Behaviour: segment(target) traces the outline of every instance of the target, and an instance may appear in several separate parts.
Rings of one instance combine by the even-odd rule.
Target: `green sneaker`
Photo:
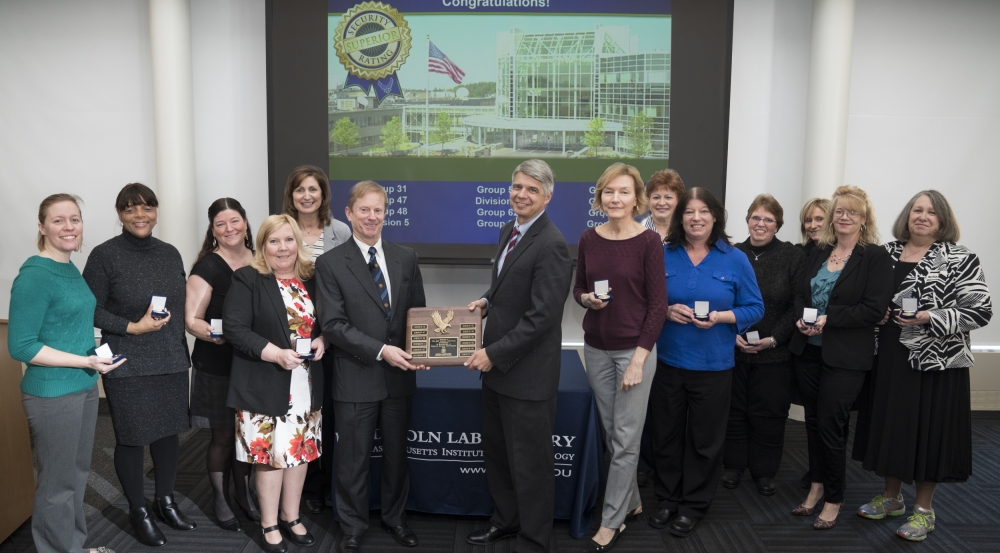
[[[926,538],[928,533],[934,530],[936,517],[933,509],[927,510],[915,505],[914,514],[907,519],[907,523],[903,524],[897,531],[897,535],[909,541],[922,541]]]
[[[901,494],[895,498],[886,498],[881,495],[877,495],[872,501],[863,505],[858,509],[857,514],[862,517],[874,520],[880,520],[886,517],[886,515],[893,516],[903,515],[905,512],[905,505]]]

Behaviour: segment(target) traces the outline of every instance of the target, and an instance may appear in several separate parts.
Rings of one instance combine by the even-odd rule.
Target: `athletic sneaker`
[[[933,509],[924,509],[915,505],[913,515],[908,518],[907,523],[903,524],[897,531],[897,535],[909,541],[922,541],[926,538],[927,534],[935,529],[935,523],[936,517]]]
[[[901,494],[895,498],[886,498],[881,495],[877,495],[872,501],[863,505],[858,509],[857,514],[863,517],[874,520],[882,520],[886,515],[893,516],[897,516],[905,514],[905,505]]]

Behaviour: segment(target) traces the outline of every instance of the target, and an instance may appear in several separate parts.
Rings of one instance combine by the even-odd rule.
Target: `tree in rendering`
[[[651,150],[652,118],[645,113],[640,111],[637,115],[629,119],[625,126],[624,133],[628,150],[631,155],[639,158],[648,156]]]
[[[590,148],[591,155],[596,156],[598,147],[604,144],[605,136],[605,125],[602,118],[595,118],[590,121],[587,129],[584,134],[583,139],[583,143]]]
[[[386,151],[390,153],[397,152],[405,141],[406,143],[406,138],[403,132],[402,124],[398,116],[393,116],[385,125],[382,130],[380,138]]]
[[[435,125],[431,133],[430,139],[432,143],[439,142],[441,143],[441,147],[442,155],[444,155],[444,144],[451,138],[452,119],[448,113],[442,111],[438,113],[435,121]]]
[[[358,126],[348,117],[343,117],[337,121],[333,129],[330,134],[330,140],[338,147],[349,149],[358,145],[359,141],[359,133]]]

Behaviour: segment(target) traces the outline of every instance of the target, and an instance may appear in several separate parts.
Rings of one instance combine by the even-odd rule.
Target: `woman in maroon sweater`
[[[584,318],[585,358],[589,382],[594,392],[611,459],[600,528],[592,540],[592,551],[610,551],[625,528],[624,522],[641,513],[641,502],[636,478],[639,444],[656,357],[650,354],[666,318],[667,300],[662,244],[659,236],[633,219],[647,207],[642,177],[634,167],[615,162],[608,168],[597,182],[593,207],[606,213],[609,221],[587,231],[580,237],[574,297],[587,311]],[[607,281],[609,296],[603,299],[595,293],[595,282]]]

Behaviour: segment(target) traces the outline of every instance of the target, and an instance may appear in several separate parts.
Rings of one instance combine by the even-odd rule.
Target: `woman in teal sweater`
[[[114,553],[105,546],[87,550],[83,547],[87,534],[83,503],[90,467],[98,405],[97,375],[113,370],[126,360],[115,362],[92,354],[94,347],[93,320],[96,301],[78,269],[70,260],[70,255],[82,247],[83,224],[77,197],[69,194],[53,194],[40,204],[37,244],[40,254],[30,258],[22,265],[11,289],[8,348],[12,357],[28,365],[21,383],[22,401],[37,454],[38,473],[32,520],[32,533],[35,546],[40,553],[61,552],[78,552]]]

